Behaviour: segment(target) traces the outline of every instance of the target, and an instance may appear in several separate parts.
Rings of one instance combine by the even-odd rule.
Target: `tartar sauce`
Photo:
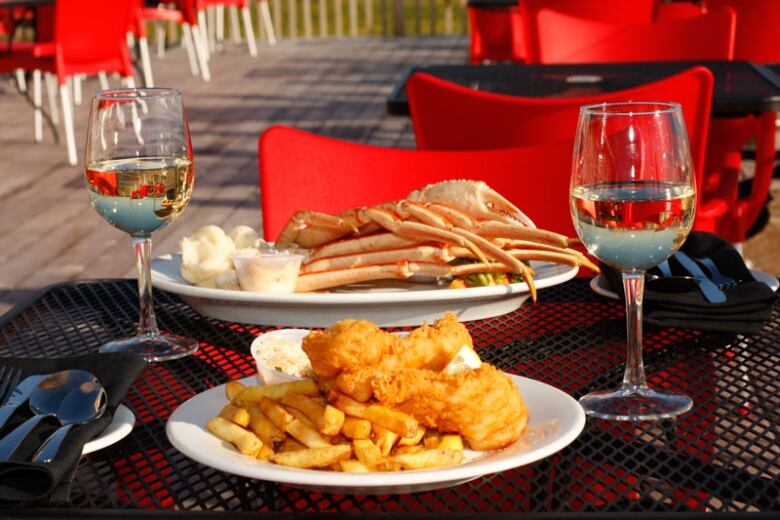
[[[312,369],[308,357],[303,350],[300,343],[285,339],[279,338],[269,337],[264,341],[262,341],[254,353],[256,360],[270,368],[291,376],[302,377],[308,377],[312,375]]]

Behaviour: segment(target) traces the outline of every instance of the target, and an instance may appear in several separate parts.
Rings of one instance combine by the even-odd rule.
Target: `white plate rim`
[[[255,293],[240,291],[197,287],[186,282],[179,273],[180,253],[163,255],[152,260],[152,283],[154,287],[184,296],[226,301],[265,304],[339,305],[374,303],[401,303],[476,300],[530,292],[525,282],[503,285],[456,289],[443,288],[424,290],[385,292],[278,293]],[[579,267],[547,262],[536,262],[537,270],[544,275],[535,279],[536,289],[542,289],[565,282],[576,276]],[[177,272],[175,278],[159,270],[160,262],[173,262]]]
[[[133,429],[135,421],[135,417],[132,411],[123,404],[120,403],[115,410],[111,422],[102,433],[85,444],[82,451],[82,456],[105,448],[118,442],[127,436]]]
[[[194,396],[179,406],[170,417],[166,425],[166,435],[175,448],[193,460],[222,471],[250,478],[304,487],[340,488],[349,494],[349,488],[357,488],[362,493],[375,488],[385,493],[391,487],[406,488],[419,485],[458,483],[485,475],[527,465],[552,455],[567,446],[578,437],[585,425],[585,414],[578,402],[561,390],[536,380],[507,373],[523,394],[543,391],[565,407],[570,416],[565,419],[572,423],[568,429],[557,432],[555,438],[541,446],[502,457],[489,457],[442,469],[360,474],[354,474],[326,471],[288,468],[269,463],[246,458],[246,463],[234,463],[226,457],[211,454],[198,440],[199,435],[208,435],[215,442],[222,444],[222,451],[230,451],[241,458],[245,458],[210,434],[205,428],[205,423],[196,425],[186,421],[191,411],[196,409],[205,415],[207,401],[217,399],[219,403],[213,408],[214,416],[226,402],[224,385],[217,386]],[[241,380],[247,384],[256,384],[253,375]],[[529,426],[534,426],[533,410],[529,407]]]
[[[590,287],[595,293],[608,298],[615,299],[619,299],[619,296],[614,292],[601,285],[605,278],[603,274],[598,274],[591,279],[589,283]],[[772,291],[776,292],[780,286],[780,281],[774,276],[761,270],[753,269],[749,269],[755,280],[766,284]]]

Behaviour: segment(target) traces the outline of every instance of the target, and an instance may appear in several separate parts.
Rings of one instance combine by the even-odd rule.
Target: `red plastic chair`
[[[535,38],[531,40],[531,34],[527,33],[526,47],[528,63],[567,63],[696,60],[716,60],[733,59],[736,23],[736,15],[732,9],[725,8],[695,18],[642,24],[609,23],[574,17],[545,9],[539,11],[533,19],[526,17],[527,27],[535,27]]]
[[[264,236],[269,240],[275,239],[291,215],[302,209],[333,213],[352,208],[400,199],[428,183],[449,179],[480,179],[513,202],[541,227],[575,237],[568,206],[569,173],[573,140],[522,148],[486,151],[438,152],[392,149],[353,143],[315,135],[308,132],[277,126],[266,131],[259,139],[260,182],[262,203]],[[541,170],[546,172],[544,176],[538,175]]]
[[[727,7],[735,10],[739,22],[737,26],[734,59],[764,63],[775,63],[780,62],[780,40],[778,36],[778,29],[780,25],[780,3],[776,0],[706,0],[707,7],[710,11]]]
[[[688,19],[697,17],[707,13],[706,6],[700,3],[690,2],[678,1],[670,3],[661,3],[657,6],[654,20],[659,22]]]
[[[407,83],[407,92],[418,148],[426,150],[469,150],[502,148],[531,145],[565,139],[574,139],[580,106],[584,104],[624,100],[669,100],[682,104],[689,136],[699,192],[701,192],[714,79],[710,71],[703,67],[694,67],[689,70],[662,80],[626,90],[585,97],[568,98],[562,97],[548,98],[511,96],[478,91],[448,82],[423,73],[415,74]],[[699,206],[696,225],[698,229],[716,230],[718,218],[728,209],[723,204]],[[545,176],[550,169],[544,168]]]
[[[54,40],[49,44],[39,44],[24,46],[14,45],[10,53],[0,54],[0,72],[21,68],[39,73],[43,71],[56,74],[61,98],[69,163],[75,166],[77,162],[70,91],[67,84],[67,78],[78,74],[119,73],[130,87],[134,85],[133,70],[127,46],[126,31],[129,25],[130,0],[115,0],[111,3],[100,0],[58,0],[55,7]],[[91,16],[84,16],[84,12],[89,12]]]
[[[468,7],[470,27],[469,63],[478,64],[486,62],[500,62],[504,61],[523,62],[525,57],[523,29],[521,10],[519,6],[484,8]]]
[[[533,64],[539,54],[538,46],[539,36],[536,21],[538,14],[544,10],[551,10],[564,15],[612,24],[621,24],[648,23],[653,21],[660,0],[522,0],[521,5],[522,11],[523,31],[525,38],[524,46],[526,55],[530,54],[533,58],[526,60]]]

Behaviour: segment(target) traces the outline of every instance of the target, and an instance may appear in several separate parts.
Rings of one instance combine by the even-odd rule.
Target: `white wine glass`
[[[140,306],[140,316],[136,336],[107,343],[101,347],[100,352],[135,351],[151,362],[174,359],[189,355],[198,350],[198,342],[187,338],[161,334],[157,325],[152,302],[151,269],[151,234],[174,221],[190,201],[194,180],[194,163],[189,131],[180,92],[172,89],[151,88],[103,91],[96,94],[92,100],[87,142],[85,179],[92,206],[111,225],[130,234],[136,258]]]
[[[686,412],[692,407],[692,401],[688,396],[655,391],[647,386],[642,357],[642,305],[645,271],[663,262],[679,249],[690,231],[695,213],[695,183],[686,129],[679,104],[662,102],[625,102],[581,106],[575,144],[570,191],[570,209],[577,233],[589,252],[603,262],[621,272],[626,304],[627,328],[627,363],[622,386],[615,390],[594,392],[581,398],[580,403],[588,414],[605,419],[637,421],[670,418]]]

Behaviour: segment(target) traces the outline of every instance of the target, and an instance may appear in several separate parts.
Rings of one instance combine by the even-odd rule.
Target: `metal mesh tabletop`
[[[778,420],[780,365],[780,306],[761,335],[747,337],[706,334],[686,330],[651,328],[646,329],[645,362],[651,384],[686,393],[695,399],[693,410],[675,421],[635,424],[589,420],[581,436],[564,450],[535,464],[487,476],[450,489],[413,494],[382,496],[351,496],[304,492],[287,486],[233,476],[193,462],[172,447],[165,436],[165,421],[181,402],[226,380],[255,373],[248,345],[264,329],[204,319],[173,295],[156,290],[155,303],[161,329],[201,340],[201,350],[191,358],[149,365],[127,394],[126,403],[138,418],[132,434],[114,446],[83,457],[73,485],[71,507],[94,509],[121,508],[152,509],[271,511],[473,512],[510,511],[557,512],[780,511]],[[583,279],[541,291],[539,301],[507,315],[467,324],[484,359],[507,371],[547,382],[577,397],[595,389],[617,386],[623,374],[625,325],[622,304],[593,295]],[[25,307],[3,316],[0,356],[55,357],[94,352],[104,341],[134,333],[137,295],[133,280],[70,283],[51,288]]]

